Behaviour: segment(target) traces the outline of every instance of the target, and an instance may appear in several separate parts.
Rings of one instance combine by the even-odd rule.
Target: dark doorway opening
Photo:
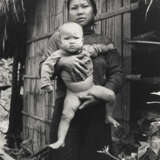
[[[132,74],[137,75],[139,75],[139,79],[138,79],[131,81],[131,101],[130,118],[131,126],[136,129],[138,124],[139,125],[143,125],[141,126],[144,127],[143,122],[147,119],[151,120],[155,118],[158,118],[160,114],[160,104],[157,103],[157,101],[160,102],[160,96],[152,94],[150,93],[160,91],[160,45],[151,44],[139,43],[133,43],[132,46]],[[131,18],[132,26],[131,30],[132,34],[132,39],[142,41],[160,42],[160,32],[158,31],[153,27],[151,27],[150,23],[147,22],[145,18],[145,13],[147,6],[143,6],[133,12]],[[153,17],[151,18],[154,18],[154,14]]]

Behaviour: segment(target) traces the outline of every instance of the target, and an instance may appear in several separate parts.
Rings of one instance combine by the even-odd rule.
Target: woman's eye
[[[71,38],[67,37],[65,38],[63,39],[65,40],[69,40]]]
[[[76,7],[71,7],[71,10],[76,10],[78,8]]]
[[[89,7],[89,5],[84,5],[81,7],[85,8]]]

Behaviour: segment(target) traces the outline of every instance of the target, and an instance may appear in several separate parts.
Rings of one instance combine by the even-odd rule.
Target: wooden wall
[[[63,0],[38,0],[34,8],[30,9],[28,16],[28,26],[27,55],[25,67],[24,86],[24,98],[23,121],[23,135],[25,140],[30,137],[33,141],[33,150],[37,151],[49,142],[49,125],[54,107],[54,99],[55,95],[49,95],[45,93],[40,90],[39,67],[40,57],[46,52],[47,44],[48,40],[50,36],[58,26],[67,20],[67,12],[65,9],[65,3],[63,6]],[[131,39],[131,17],[130,10],[134,9],[135,6],[130,5],[130,0],[96,0],[98,8],[98,12],[96,30],[97,32],[105,34],[111,38],[117,47],[122,59],[123,66],[125,73],[130,73],[131,67],[131,53],[130,48],[128,44],[123,41],[126,39]],[[129,90],[130,88],[128,83],[126,83],[123,88],[122,93],[118,96],[117,100],[116,117],[120,118],[124,120],[129,120],[129,109],[130,99]]]

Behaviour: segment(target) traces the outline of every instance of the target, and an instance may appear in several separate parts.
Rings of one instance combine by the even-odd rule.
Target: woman
[[[61,149],[52,151],[49,159],[62,160],[98,160],[105,159],[104,155],[98,153],[97,151],[103,149],[103,147],[111,144],[111,134],[110,125],[105,123],[105,103],[101,101],[96,100],[92,97],[89,96],[80,98],[85,102],[85,109],[77,111],[75,116],[71,123],[71,124],[65,143],[65,147]],[[94,20],[97,10],[94,0],[68,0],[67,3],[69,18],[70,21],[75,22],[79,24],[83,27],[84,35],[84,44],[102,43],[106,44],[110,43],[110,40],[103,36],[95,33],[93,29],[94,24]],[[122,82],[122,74],[120,62],[120,58],[116,50],[113,50],[104,55],[107,56],[99,56],[93,60],[94,70],[94,80],[95,84],[104,86],[110,89],[116,93],[118,92],[121,86]],[[55,67],[55,71],[57,74],[57,88],[56,95],[57,93],[51,128],[51,136],[50,143],[56,142],[57,136],[57,129],[61,113],[66,90],[65,86],[60,78],[58,74],[63,67],[67,68],[70,73],[75,72],[82,74],[86,73],[85,66],[81,60],[81,57],[77,55],[77,56],[58,58]],[[58,49],[57,38],[57,32],[51,38],[48,44],[48,53],[43,57],[45,58],[56,50]]]

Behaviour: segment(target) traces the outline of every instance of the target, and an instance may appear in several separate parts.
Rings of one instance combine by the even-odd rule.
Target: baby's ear
[[[57,41],[58,46],[61,47],[62,44],[60,38],[58,38]]]
[[[60,35],[57,40],[57,43],[59,47],[60,48],[62,44]]]
[[[57,33],[57,42],[58,46],[61,46],[61,39],[60,30],[58,28]]]
[[[84,43],[84,38],[82,38],[82,43]]]

